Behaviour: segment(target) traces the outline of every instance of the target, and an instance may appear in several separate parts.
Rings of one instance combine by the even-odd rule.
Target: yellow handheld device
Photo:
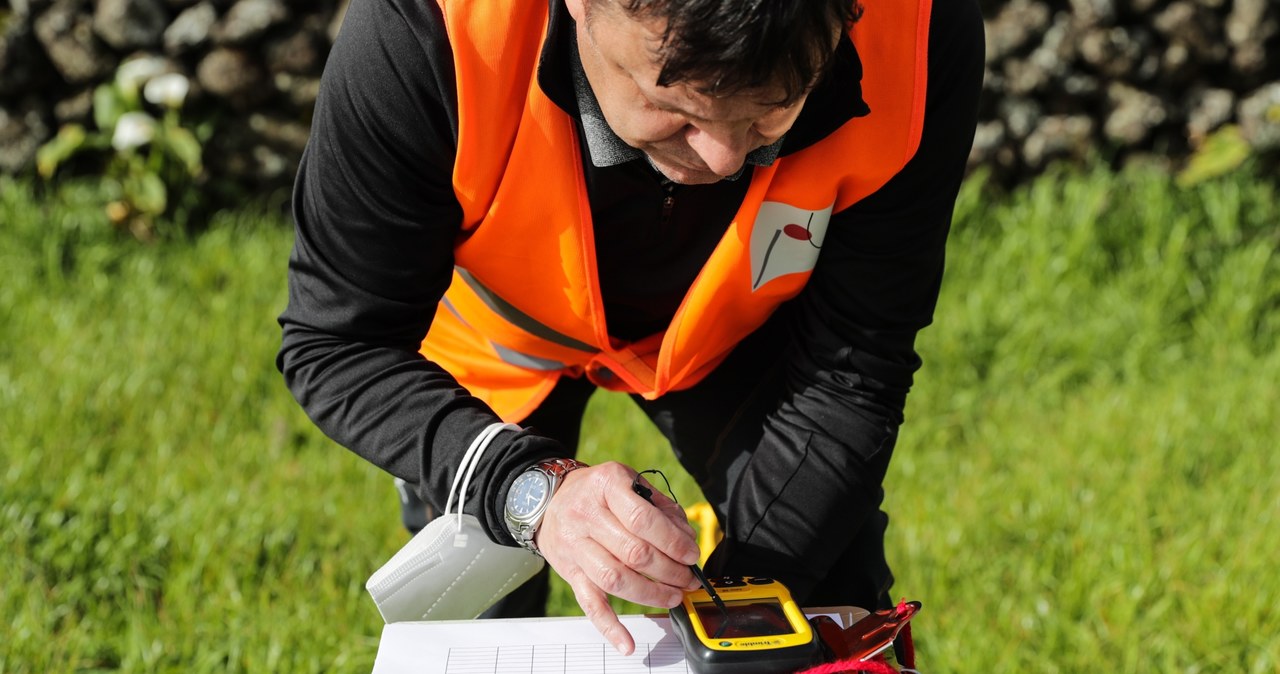
[[[782,583],[766,577],[723,577],[709,580],[725,603],[722,611],[704,589],[686,592],[682,604],[670,610],[673,626],[684,647],[687,662],[695,674],[775,674],[779,672],[793,672],[811,665],[819,654],[820,646],[807,620]]]

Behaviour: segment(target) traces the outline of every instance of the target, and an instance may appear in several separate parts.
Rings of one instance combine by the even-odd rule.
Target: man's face
[[[608,124],[624,142],[643,151],[662,174],[680,184],[709,184],[735,174],[741,168],[749,152],[777,141],[793,125],[804,103],[804,97],[784,107],[771,102],[783,98],[777,90],[753,90],[726,97],[707,96],[685,82],[667,88],[655,84],[661,65],[655,61],[655,51],[661,42],[663,23],[635,20],[610,0],[566,0],[566,5],[577,24],[577,39],[582,65]],[[585,3],[593,3],[591,21],[586,20]]]

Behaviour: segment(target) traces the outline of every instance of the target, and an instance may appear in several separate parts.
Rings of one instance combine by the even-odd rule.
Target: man
[[[478,492],[467,504],[497,543],[535,548],[570,583],[585,614],[624,653],[634,645],[606,603],[609,594],[647,605],[671,608],[695,582],[687,566],[698,554],[691,530],[674,504],[655,493],[656,508],[631,492],[632,466],[573,464],[582,410],[596,386],[628,392],[665,435],[716,511],[726,536],[708,564],[708,574],[769,575],[783,580],[803,604],[883,606],[892,580],[883,552],[882,483],[915,369],[914,335],[931,320],[942,271],[946,234],[974,129],[983,58],[982,24],[973,0],[868,2],[865,11],[838,0],[493,0],[471,3],[408,0],[353,0],[330,57],[295,192],[297,230],[279,366],[300,403],[326,434],[413,486],[414,495],[439,508],[467,445],[500,418],[525,428],[497,435],[477,471]],[[535,526],[508,524],[508,496],[524,500],[517,477],[548,473],[561,479]],[[511,607],[507,614],[539,611],[545,591],[534,587],[534,607]]]

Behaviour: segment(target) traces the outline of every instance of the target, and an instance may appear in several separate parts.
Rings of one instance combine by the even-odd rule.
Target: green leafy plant
[[[159,219],[175,210],[175,200],[195,198],[194,188],[205,179],[202,142],[208,138],[210,128],[188,126],[181,114],[189,89],[188,78],[178,73],[166,72],[165,60],[153,57],[142,57],[123,62],[112,81],[98,86],[93,95],[93,130],[76,123],[64,125],[53,139],[40,148],[37,155],[37,170],[44,179],[52,180],[69,160],[79,155],[92,154],[103,160],[102,176],[107,197],[106,212],[112,223],[143,240],[156,236]]]
[[[1227,125],[1208,135],[1190,158],[1186,165],[1176,176],[1177,185],[1187,188],[1232,172],[1238,169],[1251,156],[1251,147],[1237,125]]]

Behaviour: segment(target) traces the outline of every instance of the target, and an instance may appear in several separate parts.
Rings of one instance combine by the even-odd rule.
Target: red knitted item
[[[803,670],[796,674],[844,674],[858,672],[869,674],[898,674],[900,673],[881,659],[877,658],[872,660],[860,661],[852,659],[823,664],[809,669]]]

